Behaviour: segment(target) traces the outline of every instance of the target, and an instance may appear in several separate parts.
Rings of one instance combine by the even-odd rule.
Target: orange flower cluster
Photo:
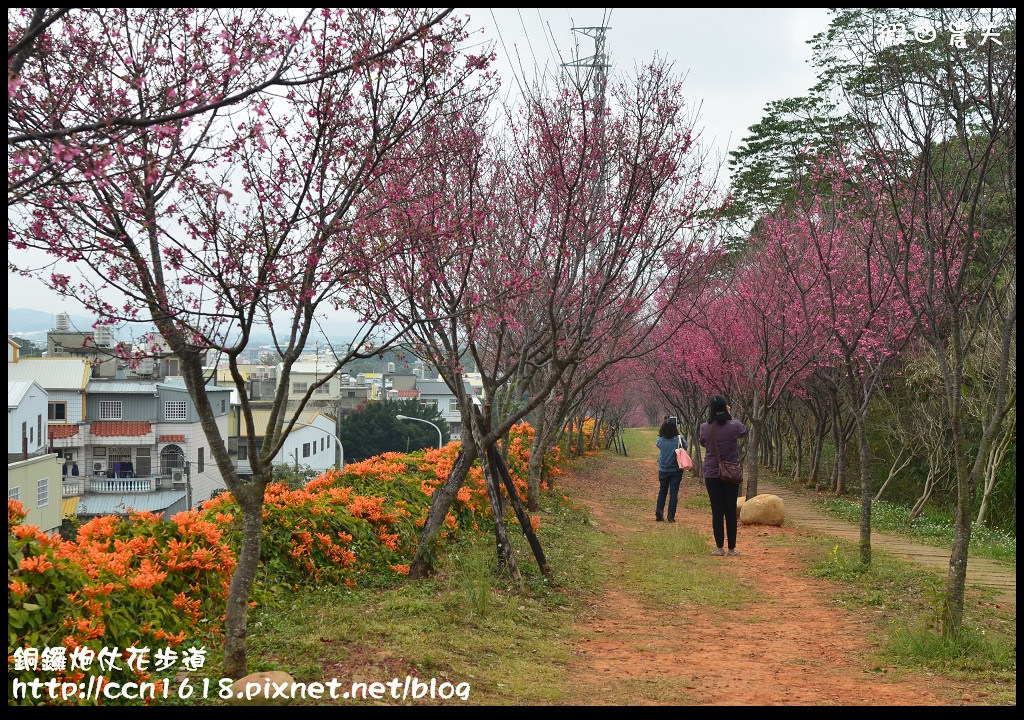
[[[74,542],[47,536],[32,526],[21,525],[25,512],[18,502],[9,501],[9,657],[17,647],[44,648],[61,642],[68,650],[85,645],[96,652],[103,647],[122,649],[135,645],[155,647],[176,646],[200,632],[216,635],[223,612],[227,581],[235,565],[235,556],[219,527],[194,513],[181,513],[167,523],[152,513],[134,513],[128,518],[100,517],[83,524]],[[120,670],[106,673],[109,680],[142,682],[151,678],[148,673],[131,669],[122,661]],[[36,673],[24,670],[22,679],[31,679]],[[68,673],[58,673],[59,677],[72,681]]]

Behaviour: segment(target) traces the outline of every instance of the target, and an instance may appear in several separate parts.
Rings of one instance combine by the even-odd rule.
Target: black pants
[[[706,478],[705,482],[712,509],[712,524],[714,537],[717,547],[722,548],[724,543],[724,536],[723,521],[728,533],[728,549],[734,549],[736,544],[737,522],[737,501],[740,485],[722,481],[716,478]]]
[[[659,481],[660,487],[657,500],[656,513],[656,517],[662,518],[665,505],[666,495],[668,495],[668,519],[673,521],[676,511],[678,496],[678,491],[682,477],[682,469],[677,470],[665,471],[659,470]]]

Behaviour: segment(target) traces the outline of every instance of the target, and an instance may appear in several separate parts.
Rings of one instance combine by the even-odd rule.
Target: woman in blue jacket
[[[676,418],[668,417],[660,428],[656,443],[659,450],[659,459],[658,463],[660,488],[657,500],[655,520],[663,522],[666,496],[669,498],[667,518],[668,522],[675,522],[675,515],[678,497],[678,491],[682,476],[682,471],[679,467],[676,457],[675,450],[680,446],[687,450],[687,443],[680,435]]]

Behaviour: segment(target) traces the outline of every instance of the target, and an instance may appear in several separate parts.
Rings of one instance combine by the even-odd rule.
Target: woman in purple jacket
[[[737,513],[737,499],[740,485],[719,480],[719,450],[724,461],[739,463],[738,439],[747,435],[748,429],[739,421],[732,418],[727,400],[722,395],[717,395],[709,401],[709,420],[700,426],[700,444],[706,448],[703,466],[703,472],[712,510],[712,527],[717,548],[710,554],[715,555],[740,555],[736,549]],[[724,551],[725,529],[728,534],[728,552]],[[713,423],[715,438],[711,435]]]

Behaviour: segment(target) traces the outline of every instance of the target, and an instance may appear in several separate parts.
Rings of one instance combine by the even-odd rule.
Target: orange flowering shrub
[[[83,645],[97,651],[102,647],[150,646],[151,651],[220,632],[228,586],[241,538],[241,510],[231,494],[225,493],[206,503],[202,512],[188,511],[162,521],[153,513],[133,513],[129,518],[101,517],[82,525],[74,542],[46,536],[35,527],[21,525],[25,515],[19,503],[8,501],[9,664],[16,648],[63,645],[69,651]],[[269,594],[312,582],[357,585],[391,583],[407,574],[434,491],[446,481],[460,450],[458,442],[410,454],[388,453],[346,466],[345,471],[327,471],[296,491],[281,483],[267,486],[263,511],[263,538],[258,593]],[[439,533],[438,544],[462,531],[486,529],[491,521],[491,508],[479,460],[470,470]],[[522,422],[509,432],[507,456],[510,473],[521,495],[525,495],[532,427]],[[111,680],[149,680],[147,672],[102,672]],[[82,673],[57,672],[58,681],[80,682]],[[26,670],[21,676],[25,681],[41,675]]]
[[[595,434],[596,422],[594,418],[587,418],[583,424],[583,446],[584,454],[589,455],[593,455],[599,452],[603,448],[606,439],[604,427]],[[578,426],[574,425],[566,425],[565,442],[569,443],[569,448],[574,447],[575,440],[577,436]]]
[[[121,652],[120,669],[99,671],[95,663],[90,671],[120,682],[151,680],[152,655],[159,649],[179,647],[186,639],[218,632],[223,615],[228,583],[236,558],[220,527],[192,512],[183,512],[164,522],[152,513],[135,513],[126,519],[110,516],[93,519],[81,527],[75,542],[41,534],[37,527],[21,525],[25,513],[18,502],[9,500],[8,519],[9,659],[18,648],[65,647],[67,655],[83,645],[96,653],[103,647],[116,648]],[[150,668],[129,667],[126,647],[149,647]],[[85,674],[68,670],[43,675],[70,682],[80,682]],[[39,671],[8,672],[26,681],[40,676]]]

